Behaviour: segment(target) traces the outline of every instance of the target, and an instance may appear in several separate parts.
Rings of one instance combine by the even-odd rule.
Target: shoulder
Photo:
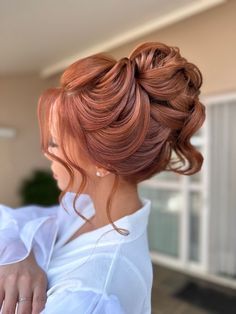
[[[113,244],[96,247],[97,248],[91,247],[87,250],[80,252],[79,258],[79,262],[70,272],[70,278],[76,278],[82,283],[83,287],[92,287],[96,290],[101,291],[105,288],[109,293],[110,289],[121,285],[125,285],[126,289],[132,288],[134,290],[139,294],[140,292],[144,294],[149,291],[152,284],[153,272],[150,256],[139,251],[131,246],[126,247],[123,251],[123,244],[119,245],[111,245]],[[63,279],[68,280],[69,278],[63,278]]]

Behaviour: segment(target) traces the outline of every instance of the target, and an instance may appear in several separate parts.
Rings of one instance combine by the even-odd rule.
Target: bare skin
[[[15,313],[16,306],[18,297],[20,296],[32,298],[28,301],[18,303],[17,314],[30,313],[34,314],[38,314],[42,311],[45,306],[46,301],[47,297],[46,295],[47,285],[47,276],[44,271],[40,268],[35,260],[33,252],[31,252],[27,258],[22,261],[15,263],[7,265],[0,266],[0,308],[4,300],[4,304],[1,313],[4,314]]]
[[[130,194],[126,192],[127,193],[125,198],[125,194],[123,193],[122,192],[123,200],[123,204],[119,203],[119,207],[120,206],[118,211],[114,210],[114,206],[113,209],[112,214],[112,218],[113,222],[121,218],[126,215],[129,215],[133,213],[143,206],[142,205],[141,201],[138,197],[137,195],[137,198],[132,198],[131,193]],[[65,244],[69,243],[72,240],[76,238],[80,235],[87,232],[94,230],[110,223],[106,217],[107,216],[104,216],[102,221],[102,216],[100,216],[100,221],[95,220],[99,215],[95,214],[92,218],[90,218],[91,225],[85,222],[80,229],[76,231],[73,235]],[[137,191],[135,192],[134,190],[133,194],[137,193]]]

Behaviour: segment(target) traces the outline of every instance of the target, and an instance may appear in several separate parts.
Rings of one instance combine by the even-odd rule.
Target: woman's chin
[[[61,191],[62,189],[60,182],[59,183],[58,179],[55,179],[55,180],[57,184],[57,186]]]

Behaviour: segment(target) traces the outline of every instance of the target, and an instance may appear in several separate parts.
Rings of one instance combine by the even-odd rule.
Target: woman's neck
[[[132,214],[138,210],[143,206],[142,202],[138,194],[137,186],[133,185],[126,185],[128,186],[123,185],[122,187],[118,188],[112,199],[110,213],[111,218],[113,222],[127,215]],[[107,216],[106,209],[106,202],[108,198],[110,190],[104,188],[103,191],[97,191],[96,194],[90,195],[91,199],[92,199],[95,210],[95,214],[90,220],[95,228],[99,228],[110,223],[110,222]]]

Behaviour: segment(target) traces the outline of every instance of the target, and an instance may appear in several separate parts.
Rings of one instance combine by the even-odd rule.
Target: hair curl
[[[107,204],[107,213],[109,220],[116,230],[120,232],[113,223],[109,214],[112,198],[117,188],[119,177],[132,184],[137,184],[163,171],[172,171],[179,174],[192,175],[200,170],[203,162],[203,156],[190,142],[191,137],[202,125],[205,119],[205,107],[199,100],[200,88],[202,84],[202,75],[198,67],[181,56],[178,47],[173,47],[157,42],[146,42],[137,46],[128,57],[117,60],[105,53],[99,53],[76,61],[65,70],[60,79],[61,87],[48,89],[41,95],[38,104],[38,114],[40,129],[42,151],[61,163],[67,170],[70,176],[70,181],[67,187],[59,196],[60,201],[73,184],[74,176],[74,168],[82,174],[82,183],[77,192],[73,204],[75,210],[75,201],[86,185],[86,172],[66,153],[70,151],[69,135],[75,140],[78,148],[91,162],[106,169],[115,174],[115,180]],[[50,121],[49,117],[51,107],[56,101],[59,105],[59,133],[65,160],[59,158],[48,151],[49,129]],[[178,159],[173,161],[172,155],[173,151]],[[84,216],[78,213],[84,219],[89,222]]]

